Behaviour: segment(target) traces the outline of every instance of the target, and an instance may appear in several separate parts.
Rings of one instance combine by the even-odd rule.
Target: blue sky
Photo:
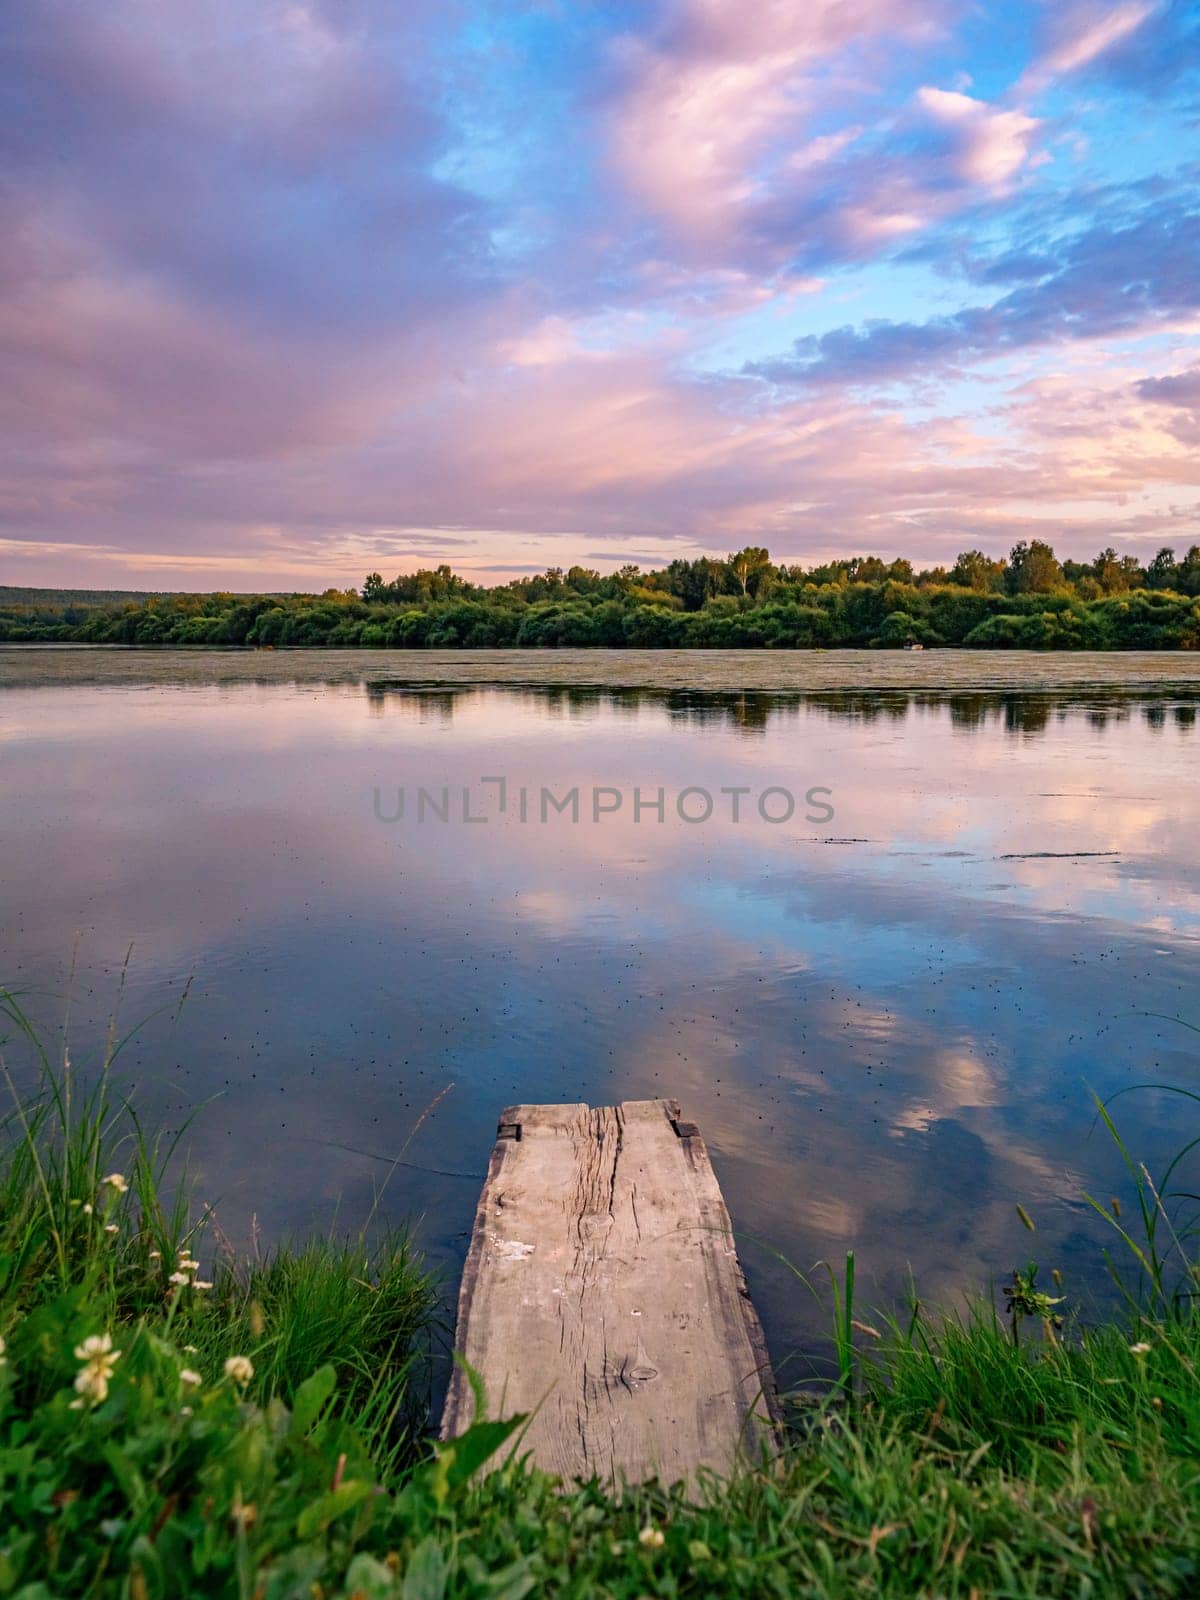
[[[127,587],[320,587],[444,559],[477,576],[582,561],[602,567],[763,543],[794,562],[865,551],[947,562],[963,547],[1002,553],[1019,537],[1044,537],[1077,558],[1111,543],[1140,554],[1200,541],[1200,7],[1162,1],[955,4],[953,0],[644,0],[641,4],[219,0],[200,8],[169,0],[13,0],[3,14],[0,359],[0,581]]]

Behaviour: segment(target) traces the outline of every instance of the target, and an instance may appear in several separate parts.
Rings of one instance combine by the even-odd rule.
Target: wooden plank
[[[609,1483],[693,1480],[701,1467],[727,1472],[742,1453],[754,1459],[777,1446],[774,1384],[758,1320],[745,1288],[728,1215],[703,1140],[673,1101],[653,1100],[592,1109],[583,1104],[514,1106],[504,1111],[476,1215],[458,1306],[457,1347],[483,1381],[490,1416],[535,1413],[521,1444],[538,1466],[567,1480],[596,1476]],[[443,1412],[442,1437],[453,1437],[469,1426],[475,1409],[469,1383],[456,1367]]]

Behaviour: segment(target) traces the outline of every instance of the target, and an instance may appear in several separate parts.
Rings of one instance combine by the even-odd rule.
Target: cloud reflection
[[[1097,1239],[1077,1201],[1082,1183],[1106,1191],[1120,1179],[1103,1141],[1090,1136],[1089,1086],[1104,1094],[1146,1079],[1197,1085],[1189,1034],[1146,1013],[1189,1016],[1200,968],[1200,879],[1195,862],[1194,705],[1184,696],[719,696],[475,688],[427,693],[346,685],[93,688],[6,691],[6,754],[0,784],[8,831],[2,971],[11,982],[61,985],[73,930],[80,930],[77,1027],[100,1029],[128,941],[136,941],[128,1016],[147,1012],[194,974],[195,990],[177,1024],[153,1023],[126,1059],[146,1106],[175,1119],[216,1095],[193,1135],[203,1189],[235,1232],[254,1210],[270,1232],[338,1213],[348,1227],[369,1208],[370,1185],[439,1090],[456,1085],[422,1129],[388,1195],[393,1213],[417,1212],[430,1248],[452,1259],[463,1243],[497,1111],[509,1102],[677,1095],[708,1137],[738,1229],[771,1247],[744,1251],[776,1352],[811,1346],[818,1321],[770,1250],[800,1265],[855,1248],[868,1296],[901,1294],[909,1264],[931,1297],[980,1286],[1026,1250],[1014,1203],[1035,1211],[1048,1264],[1063,1265],[1071,1294],[1101,1283]],[[548,784],[829,784],[838,813],[830,826],[631,821],[382,826],[371,815],[371,786],[401,781],[463,784],[500,771]],[[1150,1095],[1121,1102],[1130,1143],[1155,1164],[1174,1137]]]

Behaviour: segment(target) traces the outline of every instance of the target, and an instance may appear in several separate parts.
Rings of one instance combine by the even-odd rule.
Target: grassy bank
[[[0,1594],[47,1600],[52,1596],[401,1597],[567,1595],[1185,1596],[1200,1588],[1200,1327],[1192,1309],[1197,1270],[1165,1196],[1130,1162],[1131,1214],[1108,1214],[1127,1272],[1125,1320],[1081,1334],[1056,1283],[1022,1268],[1003,1305],[953,1320],[919,1309],[875,1328],[854,1314],[843,1275],[834,1313],[839,1372],[826,1395],[797,1406],[786,1454],[693,1495],[641,1488],[616,1503],[593,1485],[564,1492],[516,1460],[485,1479],[473,1471],[510,1431],[487,1423],[452,1445],[437,1448],[420,1437],[438,1296],[403,1236],[309,1242],[256,1261],[238,1260],[208,1216],[192,1217],[163,1179],[170,1150],[147,1139],[104,1075],[84,1093],[67,1065],[42,1059],[36,1092],[12,1101],[0,1176]],[[22,1039],[22,1016],[9,1004],[7,1033]]]

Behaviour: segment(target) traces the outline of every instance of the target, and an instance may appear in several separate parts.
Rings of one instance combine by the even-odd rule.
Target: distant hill
[[[99,605],[118,604],[130,601],[143,601],[150,597],[147,591],[63,589],[10,586],[0,585],[0,606],[44,605],[57,606],[68,604]]]
[[[167,589],[147,591],[41,588],[0,585],[0,608],[22,606],[60,607],[68,605],[95,606],[99,607],[146,601],[152,598],[165,597],[173,598],[184,592]],[[253,591],[256,596],[266,593],[271,598],[282,598],[287,592],[260,591]],[[234,599],[250,598],[250,593],[232,595]]]

